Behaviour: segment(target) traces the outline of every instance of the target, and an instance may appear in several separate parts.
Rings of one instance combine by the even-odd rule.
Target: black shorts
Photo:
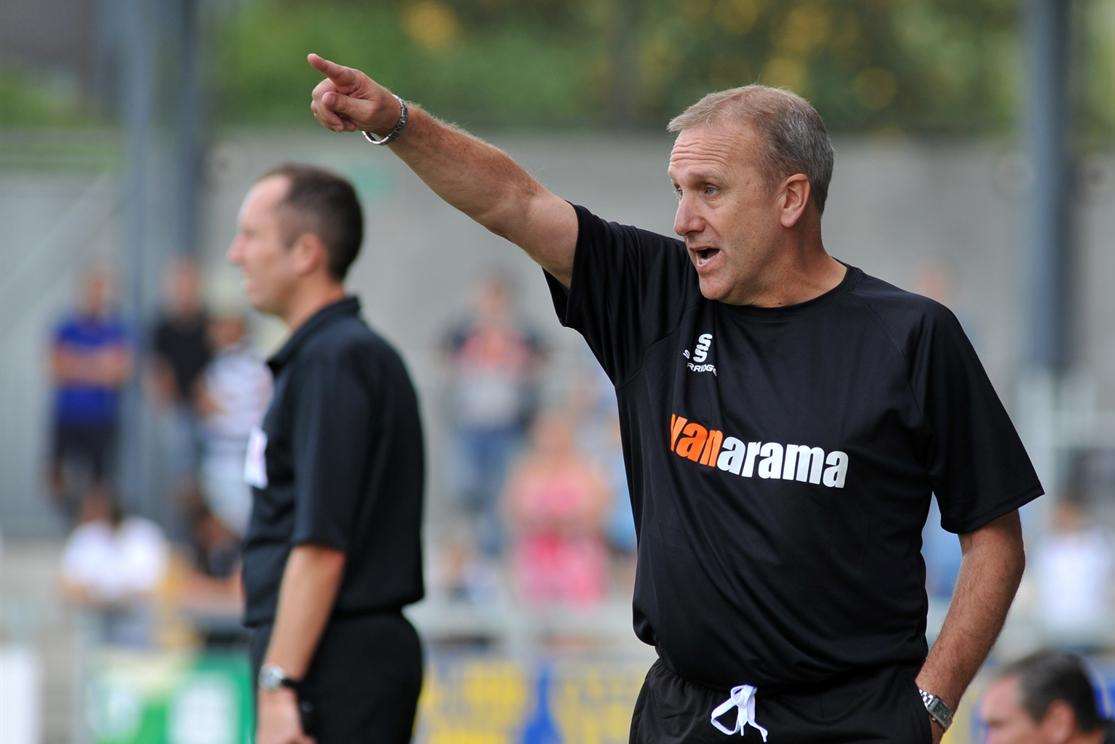
[[[300,701],[308,704],[311,711],[307,719],[307,733],[319,744],[349,744],[353,742],[374,742],[386,744],[404,744],[411,741],[423,673],[422,652],[417,632],[400,612],[391,612],[332,618],[322,635],[300,692]],[[273,626],[266,625],[253,629],[250,644],[253,687],[265,654]]]
[[[95,481],[105,481],[114,464],[117,436],[117,427],[113,424],[68,424],[56,423],[53,432],[52,453],[54,461],[61,465],[72,462],[77,462],[88,468]]]
[[[928,744],[932,741],[930,722],[914,680],[917,670],[906,667],[894,667],[863,672],[837,682],[817,686],[802,692],[768,692],[760,688],[755,692],[755,723],[767,730],[767,744],[863,744],[867,743]],[[763,742],[760,732],[749,724],[743,734],[726,735],[711,723],[711,713],[729,699],[731,690],[718,690],[690,682],[673,673],[660,658],[650,669],[637,700],[632,720],[630,744],[749,744]],[[722,725],[732,730],[737,720],[736,708],[718,717]]]

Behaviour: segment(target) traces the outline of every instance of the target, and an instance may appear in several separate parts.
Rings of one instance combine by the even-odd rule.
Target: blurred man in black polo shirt
[[[1050,651],[1041,651],[1002,667],[981,701],[981,715],[987,728],[987,744],[1115,744],[1115,722],[1103,720],[1097,705],[1097,696],[1082,660],[1073,654]]]
[[[346,295],[342,283],[362,241],[362,213],[352,184],[328,172],[308,166],[284,165],[260,177],[245,199],[228,259],[242,268],[247,296],[256,309],[280,317],[292,332],[285,344],[268,362],[275,379],[274,396],[260,430],[253,432],[244,474],[253,487],[253,507],[244,547],[245,623],[253,629],[250,657],[258,678],[257,743],[262,744],[353,742],[404,742],[410,739],[422,676],[421,643],[400,609],[423,596],[420,544],[423,474],[423,445],[415,392],[399,354],[360,319],[358,299]]]
[[[186,257],[177,257],[170,265],[165,282],[165,305],[160,311],[151,333],[151,367],[149,384],[154,394],[155,403],[166,416],[164,424],[164,451],[175,487],[182,488],[184,480],[192,484],[195,478],[201,446],[201,434],[196,403],[196,385],[213,356],[213,349],[208,334],[209,314],[201,296],[202,279],[197,264]]]

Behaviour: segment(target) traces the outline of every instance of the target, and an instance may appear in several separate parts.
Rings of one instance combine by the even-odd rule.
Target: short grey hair
[[[710,124],[732,122],[750,126],[765,141],[760,153],[760,168],[772,185],[782,178],[798,173],[806,175],[811,186],[812,196],[819,213],[823,213],[833,169],[834,153],[824,122],[812,105],[799,95],[784,89],[754,84],[707,94],[668,123],[667,130],[673,133]]]

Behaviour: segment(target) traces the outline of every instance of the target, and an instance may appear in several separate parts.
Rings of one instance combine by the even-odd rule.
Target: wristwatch
[[[366,130],[362,131],[364,139],[371,144],[379,146],[386,145],[396,139],[407,125],[409,117],[408,107],[405,101],[397,95],[392,94],[400,106],[400,114],[398,119],[394,126],[386,135],[379,137],[372,133]]]
[[[285,687],[289,688],[297,692],[299,688],[299,681],[289,677],[281,667],[276,665],[266,665],[261,667],[258,677],[258,686],[261,691],[273,692]]]
[[[935,695],[919,688],[919,692],[923,701],[923,703],[930,717],[940,725],[946,731],[949,727],[953,718],[953,712],[943,700]]]

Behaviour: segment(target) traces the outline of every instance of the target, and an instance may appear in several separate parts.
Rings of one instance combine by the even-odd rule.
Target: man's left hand
[[[941,725],[931,718],[930,720],[931,724],[932,744],[939,744],[943,737],[945,732],[944,728]]]

